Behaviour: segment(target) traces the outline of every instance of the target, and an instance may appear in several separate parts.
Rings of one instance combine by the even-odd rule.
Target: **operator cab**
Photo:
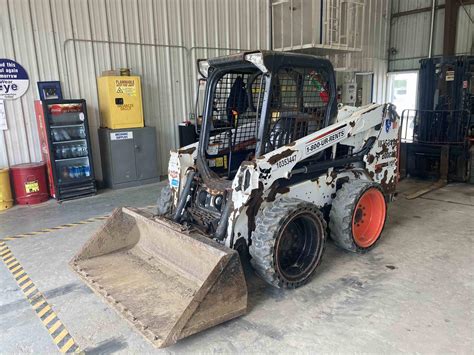
[[[207,80],[202,118],[202,125],[197,124],[200,131],[200,149],[198,157],[211,175],[232,180],[243,161],[250,161],[257,157],[281,147],[327,126],[337,113],[334,76],[331,64],[325,59],[292,53],[270,52],[262,52],[244,53],[202,61],[198,61],[199,71]]]

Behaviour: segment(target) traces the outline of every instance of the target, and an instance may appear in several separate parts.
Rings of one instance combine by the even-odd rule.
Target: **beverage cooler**
[[[45,100],[43,101],[35,101],[35,108],[43,159],[47,164],[50,194],[58,200],[62,200],[96,194],[96,188],[93,165],[85,100]]]

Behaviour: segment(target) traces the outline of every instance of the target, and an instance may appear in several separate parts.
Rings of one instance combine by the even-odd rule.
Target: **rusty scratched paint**
[[[270,188],[266,199],[264,199],[268,202],[272,202],[275,201],[277,193],[278,194],[284,194],[290,191],[290,188],[286,186],[279,186],[279,182],[277,181],[275,181]]]
[[[196,149],[196,147],[191,147],[187,149],[180,149],[179,148],[178,153],[183,154],[190,154],[194,153],[194,152]]]
[[[257,214],[263,201],[263,197],[264,187],[262,183],[263,182],[259,182],[259,188],[252,191],[249,201],[247,203],[248,208],[247,208],[246,212],[248,219],[248,236],[250,240],[251,233],[255,230],[256,225],[255,220]]]

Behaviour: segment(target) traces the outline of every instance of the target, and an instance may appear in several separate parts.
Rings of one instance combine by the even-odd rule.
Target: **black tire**
[[[157,215],[162,216],[169,214],[171,212],[173,203],[173,195],[171,189],[169,185],[165,185],[161,190],[157,202]]]
[[[252,242],[249,248],[252,266],[260,277],[273,286],[292,289],[303,285],[310,279],[322,259],[326,238],[326,223],[320,210],[313,204],[298,199],[285,197],[276,201],[257,215],[255,230],[252,234]]]
[[[366,252],[373,248],[380,238],[385,223],[387,207],[383,192],[379,184],[374,182],[362,180],[351,180],[343,185],[337,192],[332,204],[329,216],[329,227],[331,239],[340,247],[348,251],[362,253]],[[362,196],[371,189],[375,189],[379,191],[383,199],[384,209],[383,222],[381,217],[377,222],[378,224],[382,223],[381,228],[377,227],[380,231],[373,242],[369,241],[370,245],[359,245],[356,241],[353,231],[353,223],[354,213],[357,213],[356,208]]]

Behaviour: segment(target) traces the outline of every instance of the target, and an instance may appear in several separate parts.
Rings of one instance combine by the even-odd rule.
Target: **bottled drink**
[[[61,155],[62,159],[69,158],[69,148],[66,146],[62,146],[61,151]]]
[[[71,155],[72,157],[76,157],[78,156],[78,152],[77,147],[76,145],[71,145],[73,146],[70,146]]]
[[[87,177],[91,176],[90,175],[90,166],[86,165],[85,167],[84,165],[84,175]]]
[[[62,157],[62,152],[61,147],[57,146],[56,145],[55,151],[56,159],[61,159]]]
[[[78,135],[79,133],[79,138],[84,139],[86,137],[85,130],[83,126],[81,126],[80,128],[79,126]]]
[[[75,177],[75,170],[73,166],[69,166],[68,169],[69,173],[69,177],[70,179],[74,179]]]
[[[74,171],[74,177],[76,178],[80,178],[80,168],[79,166],[75,166],[73,167]]]
[[[66,129],[61,129],[61,134],[63,138],[63,140],[70,140],[71,138],[69,134]]]
[[[54,140],[55,141],[57,142],[62,140],[61,137],[60,133],[56,129],[52,129],[52,133]]]

